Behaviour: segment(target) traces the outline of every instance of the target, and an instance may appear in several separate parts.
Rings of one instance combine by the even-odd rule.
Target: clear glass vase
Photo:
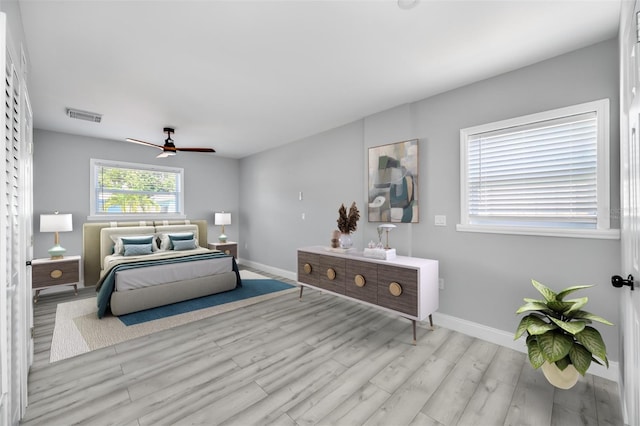
[[[351,248],[353,244],[351,236],[349,233],[342,233],[340,236],[339,240],[340,248],[344,249],[348,249]]]

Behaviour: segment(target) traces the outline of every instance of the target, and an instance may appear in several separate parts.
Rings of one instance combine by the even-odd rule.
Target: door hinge
[[[34,339],[34,335],[35,333],[33,325],[30,329],[30,333],[31,339]]]

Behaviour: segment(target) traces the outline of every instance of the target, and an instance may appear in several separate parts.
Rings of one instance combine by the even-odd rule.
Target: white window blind
[[[103,218],[114,217],[141,218],[175,218],[184,216],[183,195],[183,169],[140,164],[117,162],[91,159],[91,186],[92,190],[91,205],[92,216]]]
[[[604,100],[461,130],[462,170],[462,206],[460,230],[482,230],[505,232],[527,230],[545,229],[548,235],[554,235],[554,230],[568,230],[572,232],[609,229],[608,126],[608,101]]]
[[[596,113],[584,114],[536,123],[532,125],[473,135],[469,139],[468,169],[469,173],[469,222],[477,224],[492,224],[496,222],[515,225],[587,227],[596,229],[597,223],[597,132]]]

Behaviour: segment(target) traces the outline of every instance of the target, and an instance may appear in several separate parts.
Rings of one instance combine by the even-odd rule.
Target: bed
[[[96,284],[98,316],[100,319],[109,312],[116,316],[217,293],[232,290],[242,285],[235,259],[229,255],[207,248],[207,222],[203,220],[193,221],[163,221],[86,223],[83,227],[83,241],[84,279],[85,285]]]

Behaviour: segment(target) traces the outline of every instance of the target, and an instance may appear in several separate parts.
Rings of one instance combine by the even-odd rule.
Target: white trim
[[[610,118],[609,99],[598,100],[570,106],[465,128],[460,130],[460,203],[461,209],[460,224],[456,226],[458,231],[547,236],[581,238],[620,239],[620,231],[616,229],[611,229],[610,198]],[[597,175],[596,179],[597,197],[597,229],[585,229],[542,227],[538,228],[494,225],[479,225],[469,223],[469,206],[468,199],[469,195],[467,166],[468,160],[468,139],[473,135],[507,128],[524,126],[530,124],[589,112],[596,112],[598,124],[597,149]]]
[[[514,333],[508,332],[441,313],[436,312],[433,315],[434,324],[455,331],[474,337],[502,346],[515,350],[522,353],[526,353],[526,345],[523,338],[514,341]],[[588,371],[589,374],[619,383],[619,366],[618,362],[610,361],[608,369],[593,362]]]
[[[262,271],[266,272],[286,278],[297,282],[297,273],[273,267],[256,262],[248,260],[238,259],[237,263],[253,268],[262,270]]]
[[[86,220],[90,221],[139,220],[181,220],[186,219],[184,200],[184,168],[148,164],[125,162],[90,158],[90,192],[89,196],[90,204],[90,213]],[[175,213],[153,213],[131,214],[97,214],[96,209],[95,188],[96,184],[95,167],[104,166],[119,168],[127,168],[139,170],[156,171],[167,172],[176,174],[180,176],[180,180],[179,184],[180,188],[178,200],[180,211]]]
[[[456,224],[456,230],[462,232],[491,233],[499,234],[520,235],[540,236],[563,237],[602,239],[611,239],[620,240],[620,229],[564,229],[525,227],[512,227],[484,225],[470,225]]]

